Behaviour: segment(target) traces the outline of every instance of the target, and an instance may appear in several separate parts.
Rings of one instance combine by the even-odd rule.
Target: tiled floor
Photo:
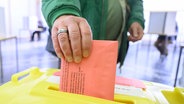
[[[154,41],[152,41],[156,39],[156,35],[155,37],[144,36],[143,40],[139,42],[135,43],[131,43],[130,46],[125,62],[122,68],[118,69],[117,67],[117,74],[118,76],[122,76],[140,79],[150,81],[157,82],[173,86],[175,75],[178,59],[179,48],[177,44],[170,44],[168,48],[169,50],[169,54],[168,56],[164,58],[160,58],[159,52],[157,50],[153,45]],[[58,66],[58,60],[57,58],[53,56],[45,50],[45,47],[47,39],[47,34],[42,34],[42,40],[40,41],[29,42],[30,38],[26,38],[18,39],[18,46],[18,71],[22,71],[33,66],[36,66],[40,68],[57,68]],[[11,79],[11,75],[15,73],[16,73],[16,58],[15,43],[12,39],[11,41],[7,41],[2,43],[2,47],[3,65],[3,75],[1,79],[4,83],[5,83]],[[183,68],[182,64],[183,62],[183,58],[181,58],[182,60],[180,67],[180,73]],[[179,78],[178,79],[180,78],[181,74],[179,74]]]
[[[58,60],[57,58],[46,51],[45,48],[47,38],[47,34],[43,34],[42,39],[43,40],[39,41],[30,42],[30,40],[31,39],[27,38],[18,39],[18,71],[22,71],[31,67],[35,66],[41,68],[57,68],[58,66]],[[3,79],[0,80],[3,80],[3,84],[4,83],[10,80],[12,74],[16,73],[17,69],[16,68],[16,61],[17,61],[15,56],[16,54],[15,48],[15,44],[14,40],[9,40],[1,43],[3,44],[0,46],[2,46],[3,66]]]
[[[175,77],[178,60],[179,54],[179,46],[176,44],[178,43],[172,44],[171,43],[168,47],[169,51],[169,55],[166,57],[160,57],[160,55],[156,48],[153,46],[154,42],[155,41],[153,41],[155,37],[152,37],[152,40],[148,40],[149,36],[145,36],[141,42],[136,44],[132,44],[129,49],[128,54],[126,58],[124,67],[123,67],[120,75],[124,76],[129,77],[146,80],[149,81],[157,82],[173,86]],[[178,75],[180,79],[181,75],[181,72],[183,68],[184,68],[182,64],[183,62],[183,56],[181,59],[179,75]],[[179,85],[178,82],[180,81],[177,81],[177,85]],[[184,81],[184,80],[182,81],[183,83]]]

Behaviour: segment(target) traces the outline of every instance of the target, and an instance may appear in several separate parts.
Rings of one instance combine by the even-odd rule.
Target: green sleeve
[[[133,22],[137,22],[141,24],[140,25],[144,28],[144,24],[145,20],[144,21],[144,16],[143,11],[144,13],[143,6],[143,1],[141,0],[128,0],[128,4],[130,8],[130,12],[128,22],[127,24],[128,26],[127,25],[128,29]]]
[[[79,0],[42,0],[42,12],[45,19],[49,27],[51,28],[53,24],[56,19],[57,18],[62,15],[69,14],[79,16],[81,16],[80,8],[80,4]]]

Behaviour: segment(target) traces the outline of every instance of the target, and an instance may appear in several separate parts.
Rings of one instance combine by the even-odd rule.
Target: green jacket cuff
[[[50,26],[51,28],[54,22],[59,16],[64,15],[70,15],[81,16],[81,15],[80,11],[74,8],[68,7],[68,6],[63,8],[59,8],[51,13],[50,14],[47,21],[48,21],[49,28]]]
[[[127,26],[127,29],[129,29],[132,24],[132,23],[137,22],[141,25],[144,30],[145,25],[144,27],[144,20],[136,19],[129,19]]]

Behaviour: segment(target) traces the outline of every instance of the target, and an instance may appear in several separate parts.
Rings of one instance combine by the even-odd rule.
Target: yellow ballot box
[[[60,77],[52,74],[58,71],[58,69],[40,69],[36,67],[31,68],[13,75],[10,81],[0,86],[0,104],[183,104],[184,102],[184,89],[182,88],[175,88],[168,86],[156,83],[144,81],[142,82],[146,85],[146,89],[139,88],[132,86],[128,86],[117,84],[115,84],[114,99],[113,101],[103,99],[94,97],[76,94],[63,92],[59,91],[59,87]]]

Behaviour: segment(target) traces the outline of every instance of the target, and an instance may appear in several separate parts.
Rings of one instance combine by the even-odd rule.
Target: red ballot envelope
[[[116,79],[115,83],[119,85],[130,86],[137,87],[135,88],[140,88],[145,90],[146,89],[146,85],[140,80],[136,79],[128,78],[117,76]]]
[[[61,64],[61,68],[60,79],[61,77],[60,84],[60,90],[66,92],[74,93],[79,94],[83,94],[88,96],[92,96],[106,99],[111,100],[113,100],[114,96],[114,90],[115,80],[116,68],[118,49],[118,42],[116,41],[109,41],[93,40],[91,53],[89,57],[88,58],[84,58],[81,63],[77,64],[73,62],[69,63],[67,62],[63,59]]]

